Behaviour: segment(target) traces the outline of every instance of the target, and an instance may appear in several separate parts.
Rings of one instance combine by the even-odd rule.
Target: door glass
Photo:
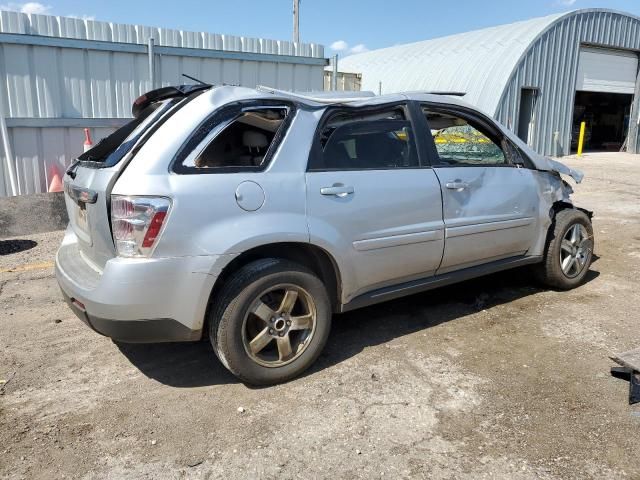
[[[401,106],[399,107],[369,114],[339,113],[330,118],[322,130],[320,140],[321,152],[312,159],[309,170],[351,170],[415,168],[419,165],[411,124],[407,119]]]
[[[214,128],[203,142],[203,146],[194,150],[183,162],[183,166],[198,169],[211,169],[229,167],[263,167],[265,158],[284,122],[290,111],[286,108],[275,108],[255,109],[243,112],[227,124],[220,125],[218,129]]]
[[[504,165],[508,163],[505,155],[497,139],[492,139],[490,135],[466,120],[451,114],[423,110],[428,122],[439,157],[440,165],[451,166],[461,166],[470,165],[474,166],[493,165]]]

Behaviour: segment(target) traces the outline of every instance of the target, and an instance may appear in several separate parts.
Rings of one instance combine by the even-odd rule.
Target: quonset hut
[[[640,49],[640,18],[625,13],[602,9],[585,9],[424,41],[377,50],[347,57],[340,62],[340,70],[362,74],[362,89],[386,93],[406,91],[452,91],[465,93],[464,99],[480,108],[504,124],[540,153],[547,155],[566,155],[575,149],[579,125],[583,120],[587,123],[586,148],[593,150],[618,150],[624,146],[631,152],[639,152],[638,126],[640,87],[638,80],[638,53]]]

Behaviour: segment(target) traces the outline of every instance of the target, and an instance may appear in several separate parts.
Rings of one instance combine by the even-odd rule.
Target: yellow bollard
[[[579,138],[577,154],[578,157],[581,157],[582,155],[584,143],[584,139],[586,124],[586,122],[581,122]]]

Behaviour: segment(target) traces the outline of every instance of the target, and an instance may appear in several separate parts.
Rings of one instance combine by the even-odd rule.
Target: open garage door
[[[580,52],[577,83],[576,90],[583,91],[607,93],[634,94],[635,85],[638,68],[638,57],[636,53],[622,51],[601,49],[583,48]]]
[[[574,109],[572,132],[572,149],[576,150],[581,122],[586,122],[585,150],[598,151],[618,151],[621,147],[629,130],[629,118],[638,70],[638,55],[632,52],[593,48],[582,48],[580,52]]]

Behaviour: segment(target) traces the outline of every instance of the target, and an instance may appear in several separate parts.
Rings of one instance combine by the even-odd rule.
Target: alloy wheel
[[[245,349],[250,358],[255,362],[265,367],[279,367],[290,363],[300,357],[309,344],[316,329],[316,306],[311,295],[299,286],[291,284],[281,284],[270,288],[259,295],[252,303],[244,319],[242,336]]]
[[[576,277],[583,271],[589,260],[592,252],[592,241],[585,227],[581,224],[575,222],[568,230],[562,239],[560,251],[560,264],[563,272],[567,277],[572,278]]]

